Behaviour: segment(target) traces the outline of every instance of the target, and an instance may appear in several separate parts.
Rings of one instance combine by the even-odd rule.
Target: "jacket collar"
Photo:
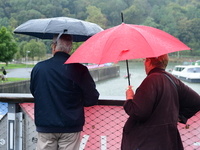
[[[54,57],[62,57],[69,58],[71,56],[67,53],[59,51],[58,53],[57,51],[54,55]]]
[[[153,73],[158,72],[162,73],[165,72],[165,69],[158,68],[154,68],[149,72],[148,76],[149,75]]]

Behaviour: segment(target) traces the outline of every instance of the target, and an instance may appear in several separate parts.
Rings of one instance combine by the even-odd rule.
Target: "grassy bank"
[[[25,67],[31,68],[35,65],[29,64],[30,65],[22,64],[8,64],[7,67],[5,63],[1,63],[0,65],[0,69],[2,69],[3,66],[6,70],[10,69],[23,68],[27,68]]]
[[[7,78],[9,79],[2,81],[1,79],[0,82],[1,80],[0,84],[12,82],[20,81],[25,80],[29,80],[29,78]]]

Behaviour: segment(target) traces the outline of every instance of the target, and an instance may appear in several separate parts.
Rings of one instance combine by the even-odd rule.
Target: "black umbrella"
[[[30,20],[24,23],[17,27],[14,31],[14,33],[28,35],[43,39],[52,39],[54,34],[69,34],[73,36],[73,41],[76,42],[80,42],[85,41],[92,36],[97,33],[104,30],[100,27],[100,26],[94,23],[89,22],[77,19],[66,17],[58,17],[54,18],[36,19],[34,19]]]

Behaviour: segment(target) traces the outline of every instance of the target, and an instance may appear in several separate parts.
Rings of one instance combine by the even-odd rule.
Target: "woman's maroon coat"
[[[121,149],[124,150],[183,150],[183,146],[179,132],[177,128],[177,122],[180,114],[186,120],[194,115],[198,111],[200,110],[200,96],[195,92],[187,86],[170,74],[161,69],[155,68],[148,75],[136,91],[133,100],[127,100],[124,105],[124,108],[129,117],[125,125],[123,130],[122,145]],[[164,74],[168,74],[178,87],[178,91],[175,87],[171,82]],[[178,112],[180,107],[180,113]]]

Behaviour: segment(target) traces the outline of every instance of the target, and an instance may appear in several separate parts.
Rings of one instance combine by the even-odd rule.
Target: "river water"
[[[96,82],[96,87],[100,94],[100,96],[118,96],[126,98],[125,97],[125,92],[128,85],[128,79],[124,78],[124,75],[127,75],[126,62],[119,62],[118,64],[120,67],[120,76],[102,81]],[[146,74],[144,68],[143,62],[129,62],[129,72],[131,75],[130,79],[130,83],[133,87],[134,92],[136,89],[141,83],[146,76]],[[183,82],[199,94],[200,94],[200,83],[193,83]],[[175,63],[171,63],[169,62],[168,66],[165,70],[169,72],[170,69],[174,68],[175,65],[180,65],[180,62],[179,64]]]

